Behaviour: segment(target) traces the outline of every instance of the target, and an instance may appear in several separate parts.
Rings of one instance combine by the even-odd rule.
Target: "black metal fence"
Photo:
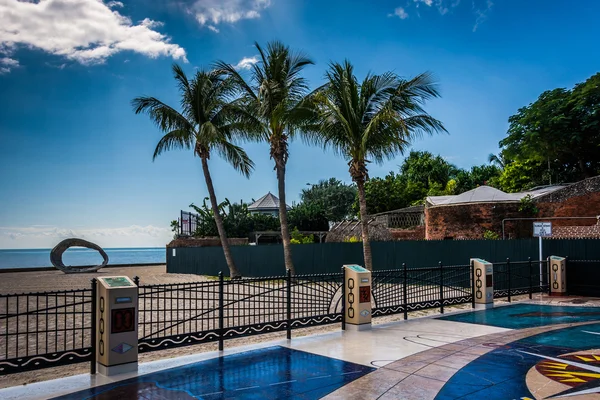
[[[528,294],[531,299],[533,293],[544,292],[549,292],[548,277],[548,260],[534,261],[530,259],[526,261],[512,261],[508,258],[505,262],[493,264],[493,274],[494,298],[500,298],[507,297],[509,302],[512,300],[512,296]]]
[[[72,290],[4,295],[0,295],[0,375],[95,360],[92,348],[93,303],[94,289]]]
[[[216,341],[223,350],[225,340],[286,330],[289,339],[294,329],[341,322],[343,329],[344,301],[343,272],[323,274],[282,276],[228,280],[221,273],[217,280],[192,283],[144,285],[135,279],[139,292],[139,337],[138,350],[144,352]],[[95,303],[96,283],[94,278],[90,289],[21,294],[0,295],[0,375],[87,361],[91,363],[91,372],[95,373]],[[472,265],[445,266],[440,263],[435,267],[415,268],[402,264],[402,268],[372,272],[372,313],[374,317],[402,313],[406,319],[410,311],[439,308],[443,314],[445,306],[470,303],[474,306]],[[548,290],[547,261],[507,262],[494,264],[495,297],[508,297]],[[580,273],[577,265],[600,267],[600,262],[568,261],[573,268],[571,275]],[[541,282],[539,275],[540,264],[544,273]]]
[[[374,306],[373,311],[373,317],[384,315],[403,313],[406,320],[408,311],[420,310],[439,307],[442,313],[445,305],[468,303],[472,302],[471,277],[472,265],[444,266],[440,263],[437,267],[423,268],[409,268],[403,263],[403,269],[372,272]]]
[[[217,341],[221,350],[224,340],[246,336],[286,330],[290,339],[292,329],[341,322],[341,290],[343,279],[342,273],[333,274],[287,276],[233,280],[225,280],[221,273],[218,281],[179,284],[139,286],[139,351],[144,352],[180,346]]]
[[[196,230],[200,219],[199,215],[184,211],[180,211],[179,228],[179,234],[183,236],[191,236]]]

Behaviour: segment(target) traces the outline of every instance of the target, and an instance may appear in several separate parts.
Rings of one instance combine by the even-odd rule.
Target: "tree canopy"
[[[600,172],[600,72],[581,83],[577,84],[573,89],[558,88],[542,93],[536,101],[518,110],[516,114],[509,118],[509,129],[506,137],[500,141],[501,158],[513,161],[506,164],[501,181],[501,187],[507,191],[517,191],[543,184],[566,182],[573,182],[596,175]]]
[[[341,221],[349,217],[352,213],[352,205],[357,194],[356,186],[353,184],[348,185],[335,178],[331,178],[328,180],[322,180],[307,189],[303,189],[300,195],[302,203],[315,206],[321,210],[328,221],[335,222]]]

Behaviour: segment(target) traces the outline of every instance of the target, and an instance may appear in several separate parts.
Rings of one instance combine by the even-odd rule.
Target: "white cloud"
[[[8,57],[0,57],[0,75],[3,74],[10,72],[12,69],[19,66],[19,61]]]
[[[414,0],[415,4],[416,2],[418,7],[419,3],[423,3],[427,5],[427,6],[431,6],[433,2],[433,0]]]
[[[156,227],[151,225],[145,226],[132,225],[127,227],[90,229],[74,229],[51,226],[11,227],[0,227],[0,248],[51,248],[64,239],[72,237],[82,238],[94,242],[101,246],[106,247],[163,246],[171,240],[173,234],[169,228]]]
[[[257,56],[252,56],[254,57],[245,57],[237,63],[234,67],[236,70],[240,70],[244,69],[249,70],[252,66],[253,65],[259,62],[259,60]]]
[[[166,56],[187,61],[185,50],[177,44],[171,43],[170,38],[154,29],[163,25],[147,18],[136,24],[112,8],[121,8],[123,3],[116,1],[105,3],[100,0],[41,0],[35,2],[12,0],[0,0],[0,54],[10,55],[18,45],[34,48],[84,64],[102,63],[110,56],[123,51],[133,51],[153,58],[161,56]]]
[[[473,8],[475,9],[475,13],[477,18],[475,24],[473,28],[473,32],[476,32],[477,28],[486,20],[490,11],[494,4],[491,0],[486,0],[485,8],[475,8],[475,1],[473,1]]]
[[[224,23],[235,23],[243,19],[255,19],[261,16],[260,12],[270,6],[270,0],[196,0],[190,11],[201,25],[206,27],[214,32],[219,32],[217,25]]]
[[[395,9],[393,14],[388,14],[388,17],[392,17],[396,16],[403,20],[408,18],[409,16],[408,14],[403,7],[399,7]]]
[[[422,5],[436,9],[442,17],[461,5],[461,0],[414,0],[406,4],[406,8],[402,7],[396,8],[393,13],[388,14],[388,17],[398,17],[401,19],[405,19],[409,17],[409,11],[414,10],[419,17],[421,16],[419,9],[421,5]],[[494,5],[492,0],[472,0],[472,11],[474,12],[476,20],[473,29],[473,33],[487,19],[493,5]]]

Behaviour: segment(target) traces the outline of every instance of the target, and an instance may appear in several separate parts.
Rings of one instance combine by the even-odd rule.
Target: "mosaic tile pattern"
[[[530,304],[517,304],[515,305],[498,307],[491,309],[453,315],[438,318],[443,320],[493,326],[512,329],[521,329],[534,327],[567,323],[573,323],[600,320],[600,307],[557,306]]]
[[[204,361],[85,390],[56,398],[61,400],[90,399],[100,400],[115,399],[205,399],[209,400],[230,398],[243,399],[318,399],[346,384],[371,372],[373,368],[278,346],[274,346]]]

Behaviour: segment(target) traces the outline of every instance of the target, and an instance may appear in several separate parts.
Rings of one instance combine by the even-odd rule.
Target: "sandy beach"
[[[138,275],[141,284],[177,283],[190,282],[197,282],[206,280],[207,278],[203,276],[187,274],[167,274],[165,265],[158,266],[107,267],[93,273],[73,274],[65,274],[59,270],[45,271],[5,272],[0,272],[0,294],[9,294],[57,290],[80,289],[89,288],[91,279],[99,277],[116,276],[127,276],[131,278]]]

